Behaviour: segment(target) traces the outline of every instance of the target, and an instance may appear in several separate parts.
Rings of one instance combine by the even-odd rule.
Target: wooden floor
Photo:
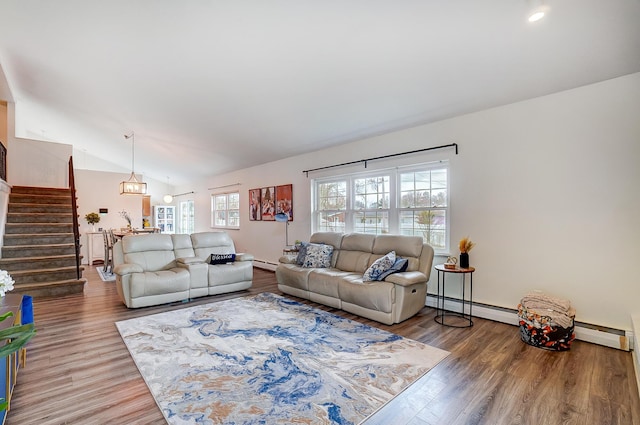
[[[550,352],[529,346],[520,341],[517,327],[479,319],[472,328],[462,329],[444,327],[434,322],[434,310],[426,306],[416,317],[394,326],[386,326],[316,304],[320,308],[450,351],[450,355],[424,377],[368,420],[366,424],[580,424],[640,424],[640,406],[630,353],[577,341],[568,352]],[[6,423],[10,425],[81,424],[161,424],[165,422],[119,335],[114,325],[115,321],[266,291],[278,293],[274,273],[255,268],[254,286],[250,291],[198,299],[193,302],[129,310],[118,300],[113,282],[102,282],[93,267],[84,274],[89,280],[84,293],[55,299],[34,299],[34,314],[38,334],[29,344],[27,366],[19,372],[18,381]]]

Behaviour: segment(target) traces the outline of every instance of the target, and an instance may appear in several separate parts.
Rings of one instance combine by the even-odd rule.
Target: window
[[[313,231],[352,232],[378,234],[388,233],[420,236],[438,252],[447,252],[449,248],[448,162],[429,164],[328,178],[313,180],[314,200]]]
[[[379,176],[353,179],[354,195],[354,213],[353,228],[355,232],[379,234],[382,233],[389,233],[390,190],[390,175]]]
[[[194,207],[194,200],[188,200],[186,201],[181,201],[179,205],[179,215],[180,219],[179,224],[180,233],[187,234],[193,234],[195,226]]]
[[[438,168],[435,169],[400,172],[399,193],[399,225],[401,234],[419,235],[437,251],[448,251],[448,178],[448,168]]]
[[[347,201],[347,181],[332,181],[317,184],[317,213],[316,228],[320,231],[345,232],[345,217]]]
[[[239,210],[240,206],[239,196],[239,192],[212,195],[212,227],[232,228],[237,229],[240,227],[240,214]]]

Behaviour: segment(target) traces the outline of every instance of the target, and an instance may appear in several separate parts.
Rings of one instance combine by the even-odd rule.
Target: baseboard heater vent
[[[275,271],[276,267],[277,267],[278,263],[275,263],[260,259],[254,259],[252,264],[256,267],[272,271]]]
[[[633,348],[634,340],[632,331],[628,330],[623,330],[600,326],[576,321],[575,326],[576,339],[609,347],[627,351]],[[481,318],[509,324],[516,326],[519,325],[516,309],[511,309],[474,302],[472,309],[473,316]],[[444,306],[445,310],[456,311],[461,311],[461,303],[459,299],[446,297]],[[428,294],[426,305],[433,308],[436,308],[436,298],[435,294]],[[465,313],[468,313],[468,305],[465,305],[466,310]]]

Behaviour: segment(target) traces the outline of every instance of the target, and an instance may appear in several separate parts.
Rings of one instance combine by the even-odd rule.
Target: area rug
[[[103,266],[100,266],[95,268],[100,277],[102,281],[107,282],[114,281],[116,280],[116,276],[115,274],[111,272],[111,268],[109,267],[106,273],[103,270]]]
[[[274,294],[264,293],[258,295],[239,298],[117,322],[117,327],[138,368],[168,423],[173,424],[358,424],[427,372],[450,353],[370,326],[334,315]]]

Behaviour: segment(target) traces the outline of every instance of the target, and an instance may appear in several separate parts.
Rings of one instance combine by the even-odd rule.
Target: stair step
[[[40,269],[44,268],[47,269],[65,267],[75,267],[76,262],[76,258],[75,254],[63,255],[59,255],[35,257],[27,257],[5,258],[0,259],[0,268],[11,273],[15,271]]]
[[[44,283],[40,282],[30,282],[18,284],[15,284],[12,293],[28,294],[29,295],[36,298],[44,297],[61,296],[83,293],[85,284],[88,281],[84,278],[79,279],[66,279]]]
[[[22,203],[8,203],[8,212],[11,213],[67,213],[72,214],[72,208],[70,203],[66,204],[44,204]]]
[[[83,292],[86,280],[81,277],[85,267],[77,265],[76,249],[77,243],[74,233],[74,221],[76,212],[73,208],[74,193],[68,188],[49,188],[18,186],[13,186],[9,195],[0,269],[8,270],[14,281],[14,292],[37,296],[59,296]]]
[[[43,224],[48,223],[69,223],[73,224],[73,215],[70,213],[33,213],[11,212],[7,214],[7,223],[19,224],[17,223],[28,224],[39,223]]]
[[[64,244],[54,244],[30,245],[8,246],[3,247],[2,252],[2,258],[33,257],[63,255],[68,255],[75,254],[75,243],[66,243]]]
[[[19,186],[12,186],[11,193],[22,194],[70,194],[70,188],[59,188],[43,187],[27,186],[23,186],[17,185]]]
[[[77,278],[76,271],[76,265],[72,266],[51,268],[46,268],[35,270],[23,270],[13,271],[11,275],[16,284],[32,283],[53,282],[60,280],[72,280]],[[84,269],[81,265],[80,270]]]
[[[43,234],[29,233],[5,234],[4,239],[4,247],[13,246],[33,245],[34,239],[44,244],[65,244],[74,242],[74,234],[72,233],[55,233]]]
[[[9,198],[9,203],[36,204],[71,204],[71,197],[70,193],[63,195],[53,195],[31,194],[18,194],[10,193]]]
[[[6,223],[5,228],[5,234],[38,234],[65,233],[73,233],[73,223],[31,223],[27,224],[21,223]]]

